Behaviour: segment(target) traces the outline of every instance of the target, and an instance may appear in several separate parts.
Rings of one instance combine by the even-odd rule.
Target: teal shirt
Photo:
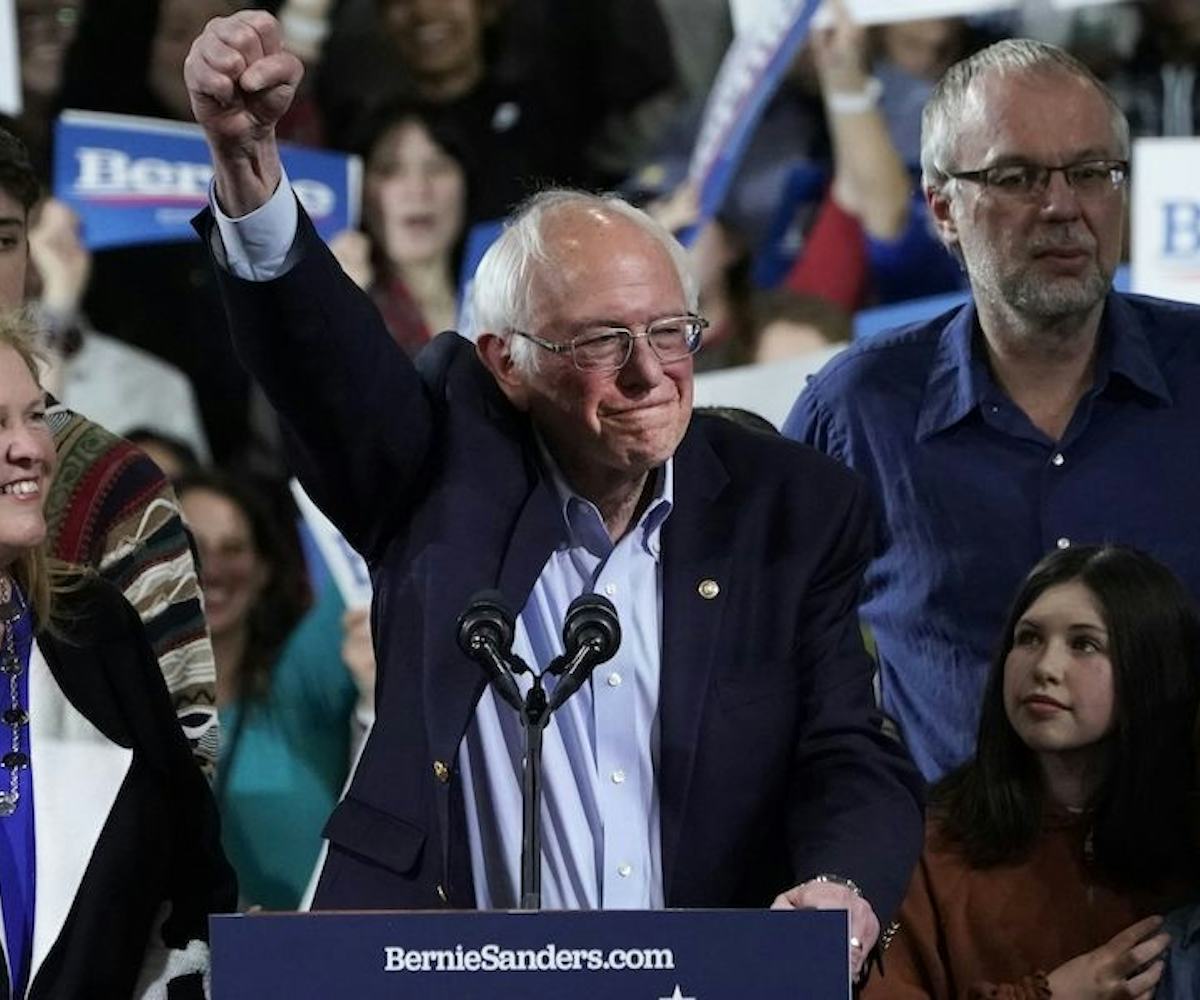
[[[290,636],[273,668],[268,698],[259,701],[238,703],[219,710],[222,742],[219,764],[222,837],[226,853],[237,872],[242,906],[295,910],[310,878],[321,846],[321,830],[339,796],[348,771],[351,720],[358,692],[341,656],[343,601],[331,584]]]

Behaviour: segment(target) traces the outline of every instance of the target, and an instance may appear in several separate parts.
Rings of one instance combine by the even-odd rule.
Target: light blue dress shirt
[[[664,906],[661,864],[660,814],[656,779],[662,595],[660,535],[673,501],[673,464],[669,460],[656,474],[654,495],[638,522],[614,545],[595,505],[572,492],[543,445],[541,457],[559,497],[570,540],[549,557],[518,619],[512,650],[539,671],[562,652],[561,627],[568,605],[581,594],[595,591],[609,598],[617,608],[623,638],[615,658],[597,667],[593,677],[556,712],[543,737],[541,905],[547,909],[646,909]],[[490,688],[484,692],[459,750],[477,906],[510,910],[519,904],[524,736],[514,709],[495,699]],[[238,220],[224,215],[210,189],[210,202],[222,243],[213,250],[232,273],[246,280],[267,281],[288,271],[299,215],[286,174],[270,201]],[[528,693],[531,678],[520,677],[522,694]]]
[[[672,509],[673,469],[669,460],[657,474],[655,494],[637,524],[614,544],[595,505],[573,493],[543,447],[541,457],[558,493],[569,540],[550,554],[518,619],[513,649],[526,663],[541,669],[563,651],[561,628],[569,603],[582,593],[602,593],[616,605],[623,637],[615,657],[597,667],[591,679],[557,711],[546,729],[543,746],[541,895],[544,909],[643,909],[663,907],[659,802],[657,792],[659,675],[661,655],[661,527]],[[477,907],[515,909],[520,899],[523,733],[517,713],[488,689],[480,700],[459,751]],[[531,686],[530,676],[519,677],[523,696]]]

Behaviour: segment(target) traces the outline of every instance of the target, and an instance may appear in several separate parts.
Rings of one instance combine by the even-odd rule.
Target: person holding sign
[[[1114,293],[1111,282],[1122,251],[1129,171],[1129,127],[1111,96],[1082,64],[1053,45],[1017,39],[1000,42],[953,66],[936,86],[923,117],[922,161],[925,196],[942,240],[963,263],[974,301],[921,326],[905,328],[853,347],[828,364],[801,395],[783,430],[839,459],[866,477],[881,508],[879,546],[867,574],[863,614],[877,641],[884,709],[893,715],[925,776],[934,780],[969,757],[992,644],[1009,596],[1027,571],[1050,549],[1108,540],[1132,544],[1162,559],[1200,594],[1200,534],[1193,529],[1200,498],[1200,466],[1189,460],[1200,421],[1200,308]]]
[[[212,776],[217,755],[218,722],[214,704],[215,681],[212,650],[203,615],[196,573],[174,495],[164,475],[140,449],[78,413],[56,405],[49,416],[62,472],[53,480],[46,507],[52,556],[65,562],[92,567],[122,590],[141,615],[177,709],[179,720],[201,767]],[[30,258],[29,215],[40,193],[38,180],[22,143],[0,128],[0,311],[20,309],[28,283]]]
[[[216,170],[215,205],[197,224],[216,255],[237,348],[289,426],[298,478],[372,568],[378,677],[375,722],[347,792],[324,830],[330,845],[313,908],[511,908],[518,902],[521,726],[456,643],[456,619],[477,591],[497,587],[519,613],[514,651],[539,667],[563,650],[558,639],[567,605],[584,591],[606,594],[618,610],[624,639],[614,658],[553,717],[544,744],[542,896],[547,908],[818,907],[850,911],[850,959],[858,972],[903,892],[921,837],[921,785],[903,751],[880,727],[854,609],[872,521],[858,480],[814,451],[692,412],[692,356],[704,327],[683,249],[651,219],[618,199],[561,191],[544,192],[515,216],[481,263],[471,294],[475,342],[442,334],[411,363],[383,329],[378,313],[320,243],[282,175],[272,129],[299,84],[301,64],[281,47],[277,21],[258,10],[211,22],[193,45],[185,70],[195,115],[207,133]]]

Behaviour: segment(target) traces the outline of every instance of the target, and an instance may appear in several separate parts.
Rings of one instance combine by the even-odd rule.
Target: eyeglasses
[[[1098,159],[1082,161],[1058,167],[1021,163],[1005,164],[973,171],[945,172],[949,177],[981,184],[1001,196],[1022,200],[1042,197],[1048,188],[1052,174],[1061,172],[1067,183],[1080,198],[1099,197],[1111,194],[1122,187],[1128,178],[1129,163],[1121,160]]]
[[[615,371],[621,369],[631,357],[635,341],[644,337],[659,361],[664,364],[680,361],[696,353],[701,345],[703,332],[710,324],[704,317],[689,314],[684,316],[665,317],[649,323],[642,333],[635,334],[628,328],[609,327],[590,330],[566,342],[554,342],[520,330],[511,330],[514,335],[522,337],[555,354],[570,354],[576,368],[583,371]]]

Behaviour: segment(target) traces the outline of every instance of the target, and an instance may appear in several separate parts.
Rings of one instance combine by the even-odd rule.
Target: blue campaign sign
[[[847,916],[844,911],[678,910],[658,911],[255,914],[211,917],[212,1000],[299,1000],[352,997],[356,1000],[492,1000],[612,1000],[848,1000],[850,993],[847,947]]]
[[[196,239],[189,220],[207,204],[208,187],[213,173],[209,152],[199,125],[94,112],[64,111],[55,124],[53,195],[70,205],[81,219],[84,242],[90,249]],[[361,165],[358,157],[282,144],[280,148],[283,165],[302,204],[325,240],[357,223],[361,196]]]

